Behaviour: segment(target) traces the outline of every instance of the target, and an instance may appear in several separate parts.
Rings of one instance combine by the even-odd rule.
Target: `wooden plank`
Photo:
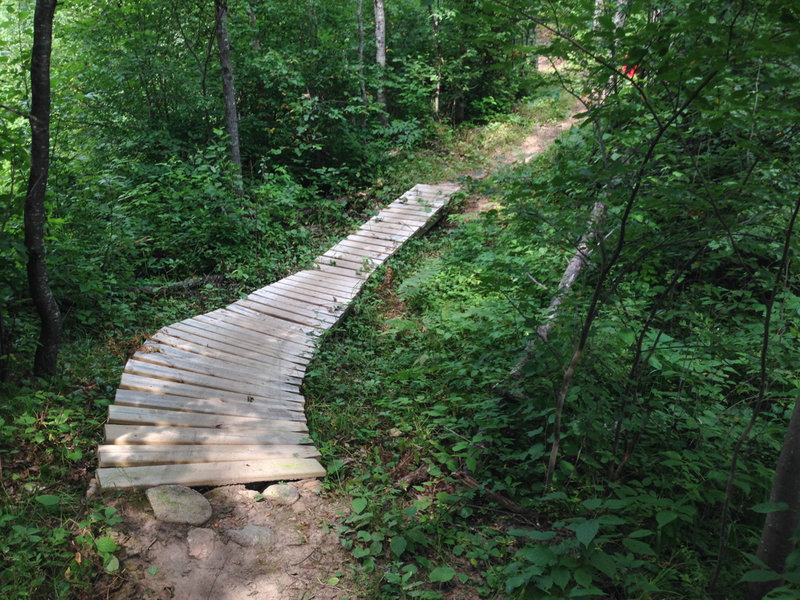
[[[314,459],[299,459],[288,459],[234,461],[215,463],[201,463],[115,468],[100,468],[97,472],[98,481],[101,487],[112,488],[148,487],[168,483],[178,484],[187,486],[222,485],[240,483],[295,480],[325,476],[325,469]]]
[[[401,215],[392,214],[391,212],[381,213],[372,219],[377,223],[388,225],[394,227],[411,227],[413,232],[412,237],[418,235],[420,230],[425,227],[425,223],[421,224],[416,220],[407,220]],[[431,220],[429,218],[426,223]]]
[[[410,190],[405,193],[440,194],[446,196],[452,195],[461,189],[460,183],[446,182],[445,183],[433,184],[427,184],[421,183],[417,184]]]
[[[338,258],[337,257],[322,255],[314,259],[315,264],[320,265],[349,269],[356,271],[364,269],[365,267],[371,271],[374,267],[374,263],[368,260],[365,262],[365,257],[352,255],[346,256],[340,254]]]
[[[217,390],[240,393],[246,396],[282,399],[299,396],[299,390],[294,386],[290,386],[253,381],[252,377],[245,379],[232,378],[219,375],[208,375],[201,373],[168,367],[138,360],[132,358],[127,363],[124,372],[130,374],[171,382],[186,384]]]
[[[304,400],[303,395],[286,392],[275,392],[265,396],[253,393],[227,390],[202,386],[189,383],[182,383],[127,373],[122,374],[120,385],[123,389],[135,390],[157,394],[165,394],[177,396],[185,396],[189,398],[201,398],[225,400],[233,402],[260,404],[278,409],[294,407],[301,411]]]
[[[407,241],[412,236],[384,230],[376,228],[372,229],[361,228],[357,233],[358,237],[372,238],[380,241],[393,242],[399,245]]]
[[[270,335],[274,335],[290,341],[299,340],[294,334],[285,335],[275,329],[269,322],[274,319],[281,319],[302,328],[305,343],[322,326],[328,321],[327,314],[311,315],[302,314],[277,303],[265,304],[263,310],[269,312],[261,312],[250,309],[249,317],[242,314],[237,314],[238,322],[241,326]],[[230,305],[220,314],[222,319],[230,318],[234,304]],[[248,317],[252,322],[245,322]],[[240,313],[242,311],[234,311]]]
[[[367,258],[374,261],[378,264],[381,264],[393,254],[395,249],[389,251],[385,250],[378,251],[375,248],[361,243],[348,240],[343,240],[331,249],[335,252],[341,251],[344,252],[356,252],[363,255],[365,259]]]
[[[292,420],[305,422],[305,416],[303,411],[292,409],[286,406],[269,406],[258,403],[252,403],[214,398],[195,398],[166,394],[160,394],[120,388],[116,391],[115,401],[116,405],[130,406],[144,408],[168,410],[179,412],[258,417],[263,419]]]
[[[247,428],[262,427],[283,429],[287,431],[308,432],[308,428],[304,422],[300,421],[268,419],[257,417],[194,413],[160,409],[152,409],[119,405],[110,405],[108,423],[115,424],[212,428],[225,431],[234,431],[243,427]]]
[[[171,368],[214,376],[218,375],[231,379],[235,379],[240,381],[248,379],[287,390],[297,389],[302,383],[302,379],[271,373],[262,367],[258,369],[249,369],[237,364],[191,354],[189,358],[175,356],[171,353],[178,353],[182,351],[152,342],[147,342],[144,347],[136,352],[130,359]]]
[[[377,219],[379,218],[375,217],[362,226],[359,231],[389,233],[404,237],[406,240],[411,238],[418,229],[418,227],[405,224],[397,224]]]
[[[260,341],[231,337],[231,331],[222,327],[215,327],[199,322],[188,324],[183,321],[163,329],[166,335],[200,344],[204,344],[234,354],[242,355],[242,351],[246,352],[245,356],[256,358],[260,356],[270,356],[277,359],[303,366],[309,362],[309,358],[305,354],[309,349],[293,347],[285,340],[263,336]]]
[[[315,297],[322,301],[327,301],[332,300],[338,304],[347,304],[348,298],[352,298],[350,292],[344,293],[337,290],[330,290],[322,289],[305,280],[296,278],[292,279],[287,278],[274,283],[268,289],[280,288],[284,290],[300,294],[300,293]]]
[[[258,314],[254,314],[249,318],[234,314],[225,307],[206,314],[198,315],[190,321],[195,322],[199,321],[208,324],[215,325],[221,322],[229,322],[245,329],[250,329],[258,339],[272,338],[301,346],[313,347],[313,342],[308,334],[316,327],[291,322],[284,318]],[[285,350],[283,344],[281,349]]]
[[[422,212],[424,214],[429,214],[441,209],[445,206],[447,200],[442,197],[430,196],[402,196],[387,205],[384,209],[405,208]]]
[[[151,336],[151,340],[179,351],[210,357],[226,361],[236,362],[244,367],[250,367],[267,370],[272,373],[284,373],[288,376],[300,377],[304,376],[305,366],[309,361],[304,360],[298,363],[294,356],[282,357],[275,357],[262,347],[257,350],[246,349],[196,336],[179,332],[179,336],[166,335],[162,330]]]
[[[347,236],[346,241],[352,242],[363,245],[367,249],[372,248],[380,252],[388,252],[393,253],[400,245],[399,243],[391,241],[384,241],[357,233]]]
[[[339,275],[327,274],[321,272],[317,270],[305,270],[294,275],[298,280],[318,287],[324,289],[337,291],[347,298],[352,299],[359,291],[363,283],[360,279],[348,277],[343,277]]]
[[[308,364],[313,345],[304,346],[285,340],[261,334],[250,333],[243,329],[223,322],[221,320],[206,322],[197,319],[189,323],[185,322],[177,323],[169,328],[171,334],[177,336],[181,333],[200,337],[238,347],[255,352],[280,349],[284,358],[299,364]]]
[[[423,213],[412,208],[398,207],[393,206],[393,207],[383,210],[380,214],[400,218],[407,222],[412,222],[418,224],[420,227],[429,221],[436,214],[432,213]]]
[[[333,310],[329,310],[324,306],[307,303],[305,308],[293,305],[285,304],[285,306],[291,306],[290,310],[299,316],[308,319],[313,318],[317,318],[317,315],[325,314],[327,318],[323,321],[329,323],[335,321],[336,316]],[[252,294],[246,299],[240,300],[229,306],[233,310],[240,308],[263,314],[269,314],[261,311],[270,311],[270,305],[269,304],[270,298],[254,294]],[[284,302],[293,302],[296,300],[289,298],[284,298]],[[333,307],[333,301],[329,305]]]
[[[309,439],[307,433],[286,431],[281,429],[265,427],[261,427],[257,429],[242,429],[234,431],[222,431],[214,429],[186,427],[138,426],[106,424],[105,429],[105,438],[107,444],[135,445],[139,444],[152,445],[177,444],[214,444],[218,445],[233,444],[300,444]]]
[[[270,304],[276,302],[281,303],[287,310],[291,310],[301,314],[316,315],[322,314],[329,315],[334,313],[338,304],[332,297],[324,301],[310,295],[294,292],[290,292],[277,285],[273,285],[266,288],[262,288],[251,293],[246,299],[264,304]]]
[[[286,282],[281,280],[267,287],[253,292],[254,294],[264,292],[278,294],[313,306],[330,307],[338,307],[343,308],[346,304],[337,299],[335,294],[332,294],[321,291],[317,288],[309,288],[297,281],[291,282]]]
[[[316,340],[331,324],[330,318],[323,320],[317,318],[303,317],[297,315],[298,321],[304,318],[307,322],[304,326],[307,330],[307,335],[309,346],[306,350],[302,351],[302,356],[313,356]],[[231,315],[234,315],[240,318],[248,321],[247,328],[259,327],[258,318],[265,315],[243,305],[234,303],[228,307],[228,314],[225,320],[231,324],[236,325],[233,321]],[[266,329],[270,329],[267,325]]]
[[[399,249],[403,242],[394,241],[388,237],[383,237],[370,232],[360,232],[356,235],[354,235],[349,238],[352,241],[368,243],[372,243],[370,239],[376,243],[385,243],[391,246],[391,247]]]
[[[374,261],[375,260],[374,256],[376,253],[370,251],[369,256],[362,250],[358,250],[346,247],[342,247],[340,243],[330,249],[318,258],[338,260],[342,260],[361,265],[365,260],[370,261]],[[377,253],[380,256],[384,253]]]
[[[319,276],[319,271],[308,269],[299,272],[292,276],[291,284],[301,284],[309,288],[313,288],[323,295],[332,295],[336,297],[338,301],[349,301],[355,296],[360,288],[361,281],[351,280],[348,282],[332,281]]]
[[[280,311],[294,314],[296,318],[300,318],[305,320],[314,319],[316,323],[312,326],[316,329],[318,321],[329,322],[335,320],[329,307],[333,307],[333,301],[327,306],[323,307],[283,296],[267,291],[258,291],[250,294],[247,299],[239,300],[228,307],[237,305],[242,306],[249,301],[259,305],[250,309],[262,314],[268,315],[278,307]]]
[[[126,445],[101,445],[98,450],[99,467],[120,467],[171,464],[244,461],[295,458],[317,458],[321,455],[313,445],[276,445],[267,446],[257,445],[201,445],[197,446],[177,445],[162,446]]]
[[[358,278],[366,281],[369,275],[374,268],[369,268],[369,265],[360,266],[356,268],[347,268],[318,262],[315,269],[323,272]]]
[[[407,208],[418,211],[424,214],[428,215],[442,208],[445,204],[443,199],[431,196],[426,197],[418,196],[416,197],[402,197],[388,204],[385,208],[393,209],[396,208]]]
[[[301,325],[306,328],[308,337],[316,337],[330,325],[330,320],[312,316],[304,315],[275,308],[268,305],[263,305],[261,309],[270,312],[262,312],[253,307],[248,307],[238,301],[238,302],[228,306],[226,310],[241,318],[252,320],[253,322],[241,325],[244,328],[253,331],[258,331],[257,317],[279,317],[298,325]],[[266,335],[270,335],[268,325],[263,331]]]

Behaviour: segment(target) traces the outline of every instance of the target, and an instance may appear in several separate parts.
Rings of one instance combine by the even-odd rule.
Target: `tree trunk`
[[[365,112],[362,121],[362,129],[366,129],[366,112],[368,104],[364,72],[364,48],[365,36],[362,16],[363,0],[358,0],[357,11],[357,20],[359,36],[358,59],[358,74],[362,101]]]
[[[10,336],[5,327],[3,313],[5,308],[1,299],[0,300],[0,382],[4,382],[8,379],[11,348]]]
[[[227,27],[227,0],[215,0],[216,32],[219,52],[222,77],[226,130],[229,137],[231,149],[231,159],[237,169],[237,187],[241,189],[241,159],[238,128],[238,119],[236,105],[233,71],[230,53],[230,46]]]
[[[40,376],[56,374],[61,328],[61,315],[49,285],[44,244],[45,200],[49,167],[50,144],[49,139],[50,104],[50,59],[52,47],[52,26],[57,0],[37,0],[34,15],[34,34],[31,59],[31,82],[32,104],[30,121],[32,134],[30,174],[24,212],[25,243],[28,255],[27,273],[30,292],[41,322],[41,331],[34,361],[34,374]]]
[[[765,522],[758,550],[757,557],[771,569],[778,573],[784,573],[786,560],[795,547],[793,537],[800,525],[800,463],[800,397],[797,398],[776,467],[769,502],[788,504],[788,509],[768,513]],[[750,582],[749,587],[749,600],[759,600],[772,589],[780,584],[780,580],[766,582]]]
[[[432,22],[435,47],[436,65],[436,84],[433,103],[433,115],[436,122],[440,121],[440,108],[441,88],[442,72],[444,61],[439,35],[440,17],[437,10],[435,12],[432,4],[429,8],[430,17]]]
[[[389,123],[386,115],[386,99],[384,87],[384,76],[386,64],[385,16],[384,4],[384,0],[374,0],[375,37],[376,45],[376,63],[379,68],[379,73],[377,93],[377,100],[383,110],[380,117],[382,125],[386,126]]]

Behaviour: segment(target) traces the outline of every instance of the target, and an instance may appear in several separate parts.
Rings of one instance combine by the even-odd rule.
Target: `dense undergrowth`
[[[710,252],[697,260],[658,315],[664,321],[657,331],[646,328],[656,289],[670,279],[657,266],[669,257],[662,247],[644,258],[638,246],[620,290],[597,319],[586,359],[567,398],[558,467],[551,485],[544,483],[553,430],[554,400],[565,360],[582,324],[578,307],[598,276],[596,265],[583,274],[573,299],[567,300],[547,343],[539,343],[525,364],[523,381],[509,394],[509,376],[541,322],[582,229],[588,221],[591,205],[562,183],[574,182],[593,160],[585,128],[559,140],[554,150],[530,165],[502,173],[469,188],[472,195],[491,193],[503,206],[478,215],[450,214],[448,226],[404,249],[387,268],[376,274],[346,324],[328,337],[306,379],[312,429],[329,465],[331,486],[343,486],[355,498],[343,534],[364,576],[377,583],[373,597],[423,598],[470,597],[464,586],[473,586],[483,598],[506,594],[516,597],[708,598],[708,582],[717,558],[721,511],[734,447],[750,419],[759,381],[759,337],[752,334],[763,329],[763,294],[757,280],[745,286],[732,267],[719,268],[724,256]],[[741,578],[756,577],[752,560],[767,505],[765,501],[797,382],[792,360],[782,349],[797,333],[791,322],[799,306],[797,295],[783,292],[769,376],[774,396],[739,455],[719,593],[724,597],[741,597]],[[647,358],[638,390],[631,392],[629,371],[639,337]],[[795,598],[799,588],[791,584],[774,598]]]

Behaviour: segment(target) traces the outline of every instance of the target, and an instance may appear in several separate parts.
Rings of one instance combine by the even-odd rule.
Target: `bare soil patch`
[[[345,507],[313,490],[320,482],[310,481],[297,483],[301,499],[288,507],[266,499],[257,500],[258,492],[241,485],[226,486],[212,489],[205,494],[213,508],[212,518],[199,529],[190,525],[166,523],[156,520],[143,494],[132,492],[106,502],[117,508],[124,521],[116,527],[121,565],[120,573],[102,578],[95,590],[95,597],[117,600],[206,600],[266,600],[312,598],[320,600],[337,600],[348,596],[357,597],[345,566],[349,557],[342,548],[335,533],[336,527],[345,512]],[[247,547],[235,542],[228,532],[240,530],[248,526],[265,527],[272,531],[271,542]]]

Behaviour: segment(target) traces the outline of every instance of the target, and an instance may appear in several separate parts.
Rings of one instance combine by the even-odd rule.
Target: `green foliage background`
[[[79,500],[94,465],[93,453],[127,353],[157,327],[220,305],[301,267],[350,227],[418,181],[433,182],[487,169],[493,149],[568,111],[566,96],[583,106],[579,124],[540,158],[480,180],[462,177],[465,193],[442,228],[409,246],[373,278],[348,321],[325,340],[306,380],[310,425],[329,472],[328,491],[350,495],[352,510],[340,532],[353,557],[352,572],[375,597],[664,598],[744,597],[745,582],[774,577],[753,559],[764,515],[774,464],[798,390],[798,238],[787,228],[798,201],[798,11],[790,3],[624,2],[597,10],[595,2],[396,1],[387,3],[387,107],[375,104],[371,2],[364,2],[366,103],[361,99],[355,2],[229,2],[246,193],[237,195],[225,137],[211,7],[208,2],[147,0],[59,4],[53,60],[53,155],[48,212],[48,267],[67,328],[61,375],[48,383],[26,378],[37,330],[25,283],[22,213],[28,164],[27,75],[33,1],[19,0],[0,6],[0,314],[2,318],[0,425],[3,474],[0,513],[3,597],[81,597],[102,572],[116,570],[113,509]],[[567,262],[592,227],[596,234],[586,266],[561,305],[546,342],[536,339]],[[788,562],[784,584],[771,598],[796,598],[800,581],[797,552]],[[174,282],[210,274],[222,274],[224,283],[164,294]],[[552,481],[545,477],[559,411],[560,441]],[[497,204],[480,215],[458,214],[479,196]],[[549,75],[535,68],[540,54],[558,67]],[[588,225],[598,201],[605,207],[602,222]],[[431,109],[439,82],[440,114]],[[563,413],[554,407],[563,387]]]

